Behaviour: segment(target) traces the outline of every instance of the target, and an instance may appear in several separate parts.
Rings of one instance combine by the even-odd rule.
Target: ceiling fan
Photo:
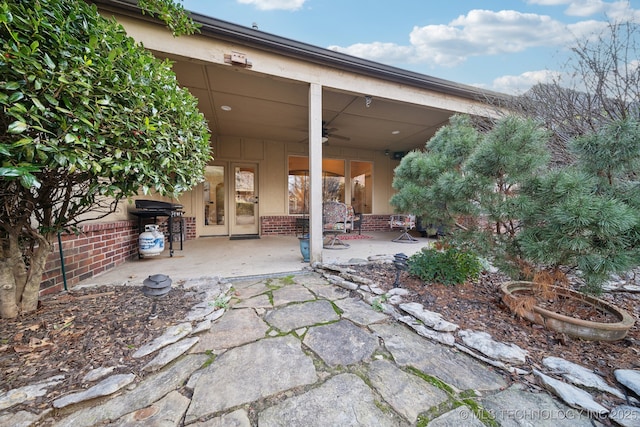
[[[326,122],[323,121],[322,134],[322,140],[324,144],[328,143],[329,139],[338,139],[347,141],[351,140],[349,139],[351,138],[332,133],[338,130],[337,128],[327,128],[326,126]]]
[[[329,139],[338,139],[347,141],[351,138],[332,133],[338,130],[337,128],[327,128],[325,120],[322,123],[322,143],[326,145],[328,144]],[[307,142],[309,138],[304,138],[301,142]]]

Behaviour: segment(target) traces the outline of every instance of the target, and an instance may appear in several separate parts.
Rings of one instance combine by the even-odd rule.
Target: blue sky
[[[640,22],[640,0],[625,1],[580,0],[282,0],[183,0],[185,9],[248,27],[256,24],[261,31],[417,72],[466,84],[507,93],[522,93],[537,82],[549,80],[553,73],[560,71],[572,40],[599,33],[609,20],[629,19]]]

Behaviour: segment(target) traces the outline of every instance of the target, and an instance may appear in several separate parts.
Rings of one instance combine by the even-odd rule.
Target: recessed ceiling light
[[[230,106],[224,105],[220,107],[222,110],[226,111],[230,111],[233,109]]]
[[[396,135],[400,133],[400,132],[399,130],[395,130],[391,132],[393,135]]]

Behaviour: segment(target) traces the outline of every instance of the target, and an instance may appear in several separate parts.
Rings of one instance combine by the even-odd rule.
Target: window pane
[[[345,180],[345,160],[327,159],[323,159],[323,201],[332,201],[345,202],[344,190]]]
[[[205,225],[225,225],[224,178],[225,174],[223,166],[207,166],[205,170],[205,180],[203,184],[204,192],[204,207],[205,211],[204,215],[205,221]]]
[[[309,168],[308,157],[290,156],[288,162],[288,188],[289,214],[308,214],[309,179]]]
[[[290,156],[288,160],[288,185],[289,207],[289,214],[308,214],[309,196],[309,168],[308,157]],[[345,160],[323,159],[322,166],[323,201],[334,201],[345,202]]]
[[[373,186],[372,184],[373,166],[372,162],[350,161],[351,191],[352,204],[355,212],[368,214],[372,213],[372,194]]]

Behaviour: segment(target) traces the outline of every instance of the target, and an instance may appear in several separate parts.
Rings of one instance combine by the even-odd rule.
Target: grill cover
[[[182,209],[183,205],[163,201],[153,200],[148,200],[140,199],[135,201],[136,208],[141,210],[164,211],[173,211]]]

